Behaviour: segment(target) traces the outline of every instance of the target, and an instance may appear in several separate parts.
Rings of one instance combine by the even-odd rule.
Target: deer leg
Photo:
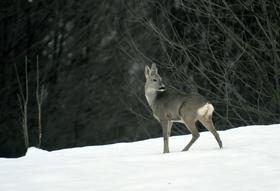
[[[199,137],[200,135],[195,125],[195,122],[194,121],[190,122],[186,122],[185,120],[185,124],[188,129],[191,133],[192,135],[192,139],[190,141],[182,151],[188,151],[189,149],[192,145]]]
[[[220,148],[222,148],[223,147],[222,142],[218,133],[215,128],[212,120],[212,116],[205,116],[199,119],[199,120],[205,127],[207,129],[213,134]]]
[[[173,123],[169,121],[161,121],[162,129],[164,144],[163,154],[164,153],[169,153],[169,139],[171,131],[171,128]]]

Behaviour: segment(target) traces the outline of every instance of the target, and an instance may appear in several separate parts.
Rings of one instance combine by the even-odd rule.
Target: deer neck
[[[145,93],[146,98],[150,106],[152,106],[154,102],[156,97],[156,93]]]
[[[155,101],[155,100],[157,96],[157,92],[149,88],[145,88],[145,95],[148,102],[151,107]]]
[[[145,96],[151,108],[153,106],[155,101],[157,97],[160,92],[153,90],[152,90],[148,88],[146,88],[145,91]]]

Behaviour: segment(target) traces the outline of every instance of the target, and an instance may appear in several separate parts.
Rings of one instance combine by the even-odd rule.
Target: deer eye
[[[152,80],[155,82],[158,80],[154,79]]]

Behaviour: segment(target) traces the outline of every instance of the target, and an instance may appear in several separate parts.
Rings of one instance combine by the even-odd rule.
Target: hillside
[[[179,152],[190,139],[190,135],[172,137],[170,141],[171,154],[162,154],[162,139],[160,138],[131,143],[122,143],[110,145],[85,147],[49,152],[30,147],[25,157],[14,159],[0,159],[0,190],[7,191],[12,191],[16,190],[25,191],[83,191],[87,190],[102,191],[120,190],[124,191],[139,190],[157,190],[161,191],[170,190],[212,191],[251,190],[280,190],[280,124],[264,126],[247,126],[220,132],[224,145],[224,149],[219,149],[217,143],[209,132],[203,132],[198,140],[188,152]]]

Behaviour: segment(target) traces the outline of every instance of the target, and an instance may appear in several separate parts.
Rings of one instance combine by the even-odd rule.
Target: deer
[[[160,123],[162,128],[163,142],[163,153],[169,153],[169,136],[170,138],[172,124],[175,122],[184,124],[188,130],[192,135],[192,137],[190,141],[185,147],[182,151],[188,151],[195,141],[200,137],[200,133],[196,127],[196,122],[198,121],[208,130],[213,134],[220,148],[223,148],[222,142],[213,122],[212,117],[214,110],[213,105],[201,95],[198,93],[189,93],[181,92],[173,88],[169,88],[165,86],[160,75],[158,74],[158,70],[156,64],[152,63],[151,69],[147,64],[145,67],[145,76],[146,80],[145,85],[145,96],[153,114],[153,117]]]

